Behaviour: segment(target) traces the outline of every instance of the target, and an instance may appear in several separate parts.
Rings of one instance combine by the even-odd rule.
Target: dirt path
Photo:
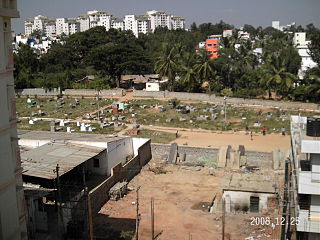
[[[238,145],[244,145],[247,150],[256,151],[272,151],[276,148],[278,148],[282,151],[287,151],[290,147],[290,136],[283,136],[280,134],[268,134],[264,136],[258,133],[253,134],[253,140],[251,140],[250,135],[243,132],[214,132],[209,130],[205,130],[176,128],[154,126],[150,126],[142,125],[141,128],[144,129],[149,129],[162,131],[174,133],[178,130],[179,138],[173,141],[180,145],[184,145],[200,147],[207,147],[218,148],[224,146],[231,145],[234,149],[238,149]]]

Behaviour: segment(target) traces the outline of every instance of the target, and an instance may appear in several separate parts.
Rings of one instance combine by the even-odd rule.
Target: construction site
[[[235,150],[228,146],[217,149],[186,147],[179,147],[175,144],[169,145],[152,144],[153,159],[128,183],[129,192],[124,196],[116,201],[110,200],[103,206],[94,222],[97,237],[108,235],[109,231],[125,234],[138,232],[138,239],[255,239],[280,239],[281,224],[277,224],[277,220],[281,218],[281,212],[284,177],[284,163],[286,155],[278,150],[271,152],[249,152],[242,146]]]

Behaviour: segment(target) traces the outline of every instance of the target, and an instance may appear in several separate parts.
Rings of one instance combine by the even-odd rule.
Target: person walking
[[[176,138],[178,138],[178,129],[176,132]]]
[[[266,133],[266,128],[264,127],[263,126],[262,131],[262,132],[265,137]]]
[[[282,136],[285,136],[285,131],[286,131],[284,127],[284,126],[281,128]]]
[[[251,129],[250,133],[251,141],[253,140],[253,133]]]

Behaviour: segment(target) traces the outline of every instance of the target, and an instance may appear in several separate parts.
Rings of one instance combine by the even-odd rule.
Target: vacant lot
[[[225,179],[231,176],[232,172],[221,170],[216,170],[215,176],[209,175],[209,171],[206,167],[199,171],[190,171],[176,165],[163,165],[155,160],[151,160],[153,161],[140,172],[128,185],[133,189],[137,189],[138,186],[141,186],[139,193],[139,205],[141,217],[139,232],[139,239],[151,239],[151,221],[150,206],[151,198],[154,198],[155,224],[155,234],[158,235],[158,239],[173,239],[177,240],[184,239],[191,239],[196,240],[211,239],[216,240],[221,239],[222,223],[221,218],[221,214],[212,214],[208,212],[208,208],[215,194],[221,193],[222,183],[221,179]],[[101,210],[100,214],[95,223],[95,229],[97,233],[106,233],[109,228],[119,232],[132,232],[135,228],[136,206],[136,192],[133,190],[129,194],[119,201],[110,201],[105,204]],[[226,221],[226,239],[240,240],[250,236],[256,236],[260,235],[259,239],[269,239],[273,233],[271,227],[261,226],[250,226],[250,216],[258,216],[261,214],[249,214],[238,213],[236,214],[227,214]],[[159,167],[163,170],[155,172],[163,174],[155,174],[154,171],[150,171],[149,167],[155,168]],[[261,174],[269,175],[265,173],[257,173],[261,179]]]

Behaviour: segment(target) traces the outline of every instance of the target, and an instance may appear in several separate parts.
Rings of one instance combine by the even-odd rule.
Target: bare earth
[[[151,239],[151,224],[150,205],[151,197],[154,198],[155,214],[155,234],[159,237],[155,239],[170,240],[190,239],[197,240],[203,240],[208,239],[217,240],[222,239],[221,236],[222,227],[221,214],[212,214],[208,212],[208,204],[210,204],[215,193],[221,193],[220,179],[227,174],[233,174],[222,170],[216,170],[216,176],[209,175],[208,169],[204,168],[200,171],[190,171],[182,169],[176,165],[165,165],[166,174],[156,174],[150,171],[147,164],[142,170],[128,185],[135,190],[138,186],[142,186],[139,192],[139,205],[141,217],[139,232],[139,240]],[[101,217],[98,222],[95,223],[97,228],[110,228],[120,231],[124,229],[134,231],[135,227],[136,207],[136,191],[134,190],[122,199],[118,201],[108,201],[99,212]],[[252,234],[261,235],[258,239],[271,239],[272,231],[270,227],[262,226],[251,226],[250,221],[251,213],[247,214],[240,213],[236,214],[227,214],[226,221],[225,239],[244,240]],[[150,166],[155,166],[155,160],[151,160]]]

